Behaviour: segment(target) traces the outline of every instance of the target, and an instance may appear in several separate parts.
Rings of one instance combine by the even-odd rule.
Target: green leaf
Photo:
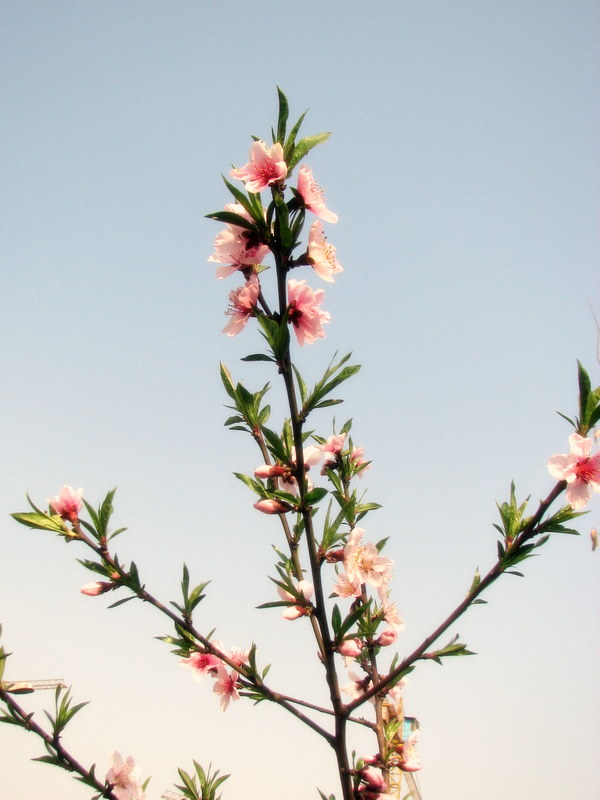
[[[340,610],[337,604],[335,604],[332,611],[332,627],[336,638],[338,638],[338,633],[340,629],[342,623],[341,614]]]
[[[320,487],[318,487],[313,489],[304,496],[304,502],[308,505],[314,505],[321,501],[328,493],[327,489]]]
[[[227,393],[232,399],[236,400],[236,395],[234,386],[229,371],[224,364],[220,361],[220,373],[223,384]]]
[[[14,513],[10,515],[18,522],[30,528],[35,529],[46,530],[62,534],[65,533],[62,520],[60,516],[34,512],[26,512],[22,513]]]
[[[580,362],[577,360],[578,372],[579,400],[579,405],[581,434],[584,436],[588,429],[588,417],[587,413],[588,401],[591,390],[591,385],[588,373],[586,371]]]
[[[278,86],[277,89],[279,106],[276,141],[284,145],[285,139],[287,122],[289,115],[289,105],[286,96]]]
[[[131,595],[129,596],[121,599],[109,605],[107,608],[111,609],[119,606],[124,604],[125,603],[130,601],[136,599],[136,595]]]
[[[250,230],[251,231],[256,231],[255,223],[246,219],[246,218],[232,212],[226,211],[218,211],[205,215],[207,218],[214,219],[221,222]]]
[[[265,490],[262,484],[246,475],[241,473],[234,472],[233,474],[249,488],[261,497],[265,497],[269,495]]]
[[[252,354],[242,358],[239,360],[246,362],[263,361],[274,362],[275,360],[274,358],[265,354],[261,353],[255,353],[257,354]]]
[[[346,634],[350,629],[363,615],[368,608],[369,603],[366,603],[353,610],[345,619],[337,632],[337,636],[341,638],[346,635]]]
[[[556,413],[571,424],[572,426],[576,428],[577,426],[576,422],[572,419],[561,412],[557,411]]]
[[[309,151],[319,144],[326,141],[332,133],[329,132],[324,132],[319,134],[303,138],[295,146],[293,154],[288,165],[288,171],[292,170],[299,161],[306,156]]]
[[[291,169],[289,165],[292,158],[295,147],[295,143],[296,137],[307,113],[307,110],[301,114],[298,120],[289,132],[288,137],[285,143],[284,152],[284,159],[288,167],[288,176]]]

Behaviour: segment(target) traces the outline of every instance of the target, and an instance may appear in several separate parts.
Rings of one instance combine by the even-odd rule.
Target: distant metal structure
[[[416,783],[414,775],[410,772],[404,773],[406,782],[411,794],[412,800],[422,800],[422,796],[418,787]]]
[[[403,713],[403,705],[401,700],[397,708],[391,704],[384,701],[382,707],[383,721],[388,723],[394,718],[399,720],[400,724],[396,733],[392,739],[391,744],[394,749],[400,749],[404,742],[410,734],[419,728],[419,724],[417,719],[413,717],[406,717]],[[404,776],[412,800],[422,800],[422,796],[412,773],[410,772],[403,772],[398,766],[390,768],[389,777],[390,785],[389,792],[398,798],[402,798],[402,777]]]
[[[40,690],[46,690],[60,688],[68,688],[62,679],[42,679],[44,680],[10,681],[2,681],[0,685],[5,691],[11,694],[28,694]]]

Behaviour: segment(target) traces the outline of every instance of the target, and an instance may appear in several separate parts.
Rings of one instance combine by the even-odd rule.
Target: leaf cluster
[[[217,795],[217,791],[223,782],[228,779],[229,774],[220,776],[219,769],[211,773],[212,765],[205,771],[194,759],[195,774],[189,774],[179,767],[178,771],[182,784],[175,787],[189,800],[219,800],[221,794]]]
[[[497,505],[501,519],[501,525],[493,524],[500,533],[504,539],[497,542],[499,564],[501,571],[522,577],[522,573],[511,568],[517,564],[535,555],[534,551],[547,542],[551,533],[558,533],[572,535],[578,535],[578,531],[564,524],[586,512],[576,512],[568,505],[563,507],[553,514],[543,519],[533,526],[533,518],[524,516],[530,498],[519,504],[516,499],[514,482],[511,482],[510,497],[509,501]]]
[[[467,649],[467,645],[458,641],[458,635],[457,633],[446,646],[438,650],[425,654],[425,657],[432,660],[441,665],[443,663],[443,659],[448,657],[474,655],[474,652]]]
[[[185,563],[183,566],[183,574],[181,583],[182,599],[181,604],[171,601],[171,603],[183,616],[185,622],[191,622],[194,609],[205,597],[204,591],[211,581],[204,582],[197,585],[190,590],[190,580],[189,571]]]
[[[298,370],[294,367],[297,382],[302,404],[299,414],[299,420],[303,422],[314,409],[332,406],[344,402],[340,399],[328,398],[329,394],[341,384],[354,375],[361,369],[360,365],[346,365],[352,354],[348,353],[339,362],[334,363],[335,355],[321,379],[316,383],[310,392],[307,387]]]
[[[269,388],[269,383],[256,393],[249,392],[241,382],[234,384],[228,369],[221,362],[220,367],[220,374],[225,390],[230,398],[234,401],[234,406],[227,406],[238,413],[229,417],[224,424],[232,430],[239,430],[247,432],[256,438],[261,428],[269,419],[271,410],[269,405],[262,405],[263,399]]]
[[[600,420],[600,386],[592,390],[589,375],[581,363],[577,360],[578,370],[579,408],[579,416],[573,419],[560,412],[556,412],[569,422],[581,436],[585,436]]]

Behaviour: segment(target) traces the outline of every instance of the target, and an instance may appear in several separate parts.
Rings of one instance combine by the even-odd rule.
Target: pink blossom
[[[113,582],[97,581],[86,584],[79,589],[81,593],[88,596],[97,596],[116,588]]]
[[[320,221],[315,221],[311,227],[309,232],[308,249],[308,260],[319,277],[328,282],[334,282],[334,275],[344,270],[337,260],[335,247],[329,243],[324,233],[322,225]]]
[[[299,344],[312,343],[325,335],[322,326],[330,321],[330,314],[319,309],[324,296],[323,290],[313,291],[305,281],[288,280],[289,321],[294,327]]]
[[[409,772],[417,771],[421,769],[422,765],[416,750],[417,731],[413,731],[407,738],[402,745],[397,748],[398,753],[402,759],[399,766],[402,771]]]
[[[361,678],[354,671],[349,671],[348,674],[352,682],[340,688],[341,691],[350,696],[352,700],[357,699],[363,695],[370,683],[370,680],[368,676]]]
[[[219,640],[214,640],[210,643],[232,662],[236,667],[241,667],[248,662],[249,649],[236,646],[233,646],[227,650]]]
[[[260,500],[253,504],[254,508],[266,514],[279,514],[286,513],[292,509],[292,506],[286,502],[275,499],[265,499]]]
[[[239,699],[238,685],[237,680],[239,674],[235,671],[228,673],[222,662],[217,668],[217,678],[213,687],[213,691],[220,696],[220,703],[222,711],[226,710],[231,700],[236,701]]]
[[[362,478],[365,471],[369,469],[371,465],[364,458],[364,447],[354,447],[350,457],[351,463],[354,470],[358,477]]]
[[[214,242],[214,252],[207,260],[225,265],[218,268],[216,272],[218,278],[222,279],[237,270],[247,268],[260,263],[269,251],[268,246],[256,240],[249,229],[231,224],[227,224],[226,228],[217,235]],[[225,205],[225,210],[251,221],[251,217],[241,204],[235,203]]]
[[[220,659],[212,653],[196,651],[192,651],[187,659],[181,659],[179,663],[190,668],[194,671],[194,677],[199,681],[205,674],[212,674],[216,672],[218,666],[222,663]]]
[[[362,544],[361,542],[364,530],[360,528],[354,528],[350,533],[347,544],[344,548],[344,564],[349,581],[353,583],[368,583],[376,588],[381,586],[389,577],[393,560],[381,556],[373,543]]]
[[[328,468],[335,468],[339,456],[343,448],[346,437],[344,433],[340,435],[334,435],[328,438],[326,442],[322,446],[324,463],[321,471],[321,475],[325,475]]]
[[[277,587],[278,594],[282,599],[292,604],[283,609],[282,616],[288,620],[294,620],[310,614],[312,608],[310,601],[314,592],[313,584],[309,581],[304,579],[296,583],[296,588],[298,592],[304,599],[304,603],[298,603],[297,596],[295,596],[281,587]]]
[[[400,631],[405,629],[405,623],[398,609],[397,603],[388,601],[383,604],[384,618],[385,622],[395,631]]]
[[[342,434],[330,436],[322,446],[322,450],[325,457],[331,456],[335,457],[341,452],[345,443],[346,435]]]
[[[566,498],[569,504],[576,510],[583,508],[590,500],[592,492],[600,492],[600,453],[591,456],[592,440],[575,433],[569,437],[570,453],[555,455],[549,459],[547,465],[550,473],[555,479],[567,481]]]
[[[241,331],[246,324],[249,318],[254,315],[257,302],[260,291],[260,285],[256,275],[252,274],[244,286],[231,292],[229,296],[230,307],[226,312],[231,318],[223,330],[230,337],[234,336]]]
[[[337,580],[333,588],[333,592],[340,597],[344,598],[353,597],[358,597],[362,594],[361,580],[351,580],[346,573],[339,573],[337,576]]]
[[[338,215],[326,208],[324,193],[321,187],[315,182],[311,168],[305,165],[299,169],[298,178],[298,191],[302,197],[305,207],[312,212],[326,221],[332,223],[338,222]]]
[[[378,756],[371,754],[369,755],[365,755],[361,756],[360,760],[365,764],[371,766],[375,766],[381,762]]]
[[[250,161],[240,168],[231,170],[230,174],[233,178],[241,180],[245,183],[247,191],[251,193],[258,193],[270,185],[286,178],[287,174],[287,166],[283,158],[283,149],[280,143],[274,144],[268,149],[264,141],[258,140],[250,147]]]
[[[83,489],[81,488],[75,491],[71,486],[65,485],[58,495],[48,501],[50,509],[53,513],[58,515],[62,518],[69,521],[74,524],[78,522],[78,514],[82,506],[82,501]]]
[[[402,690],[409,680],[406,679],[402,679],[393,686],[387,693],[385,699],[395,710],[398,714],[401,710]]]
[[[106,783],[113,788],[110,789],[119,800],[145,800],[146,796],[142,788],[142,782],[135,764],[134,759],[130,756],[124,762],[121,756],[117,751],[113,751],[110,755],[111,766],[106,775]]]

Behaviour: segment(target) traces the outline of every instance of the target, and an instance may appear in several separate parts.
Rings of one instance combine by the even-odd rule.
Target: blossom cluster
[[[308,490],[313,489],[313,484],[308,473],[310,469],[322,463],[321,476],[326,475],[329,470],[341,470],[349,481],[354,475],[362,478],[364,472],[370,467],[370,463],[364,459],[364,448],[351,446],[345,449],[346,434],[331,435],[327,440],[303,448],[303,462]],[[295,448],[292,447],[289,461],[272,464],[262,464],[254,469],[254,476],[263,480],[273,480],[278,489],[297,495],[298,487],[296,476],[297,466]],[[267,514],[281,514],[293,510],[294,506],[277,498],[264,498],[253,504],[256,509]]]
[[[215,654],[199,646],[196,650],[191,651],[187,658],[181,659],[180,663],[192,669],[195,677],[198,681],[206,675],[214,679],[213,691],[220,697],[220,705],[223,712],[228,708],[230,701],[236,701],[240,698],[239,691],[241,685],[239,681],[239,672],[236,666],[239,668],[248,663],[249,650],[233,647],[228,651],[219,640],[212,640],[211,645],[235,666],[231,667]]]
[[[226,204],[223,215],[220,211],[212,217],[226,219],[226,227],[215,238],[214,251],[208,260],[219,264],[216,275],[220,280],[239,271],[244,277],[244,285],[230,292],[228,309],[225,313],[230,318],[222,332],[234,337],[244,328],[250,318],[263,314],[270,316],[269,308],[263,296],[260,275],[267,268],[263,261],[273,251],[274,243],[280,244],[271,211],[265,213],[259,193],[270,188],[273,197],[283,198],[291,171],[285,161],[282,145],[277,141],[269,148],[262,139],[254,142],[250,150],[250,159],[243,167],[232,169],[229,176],[244,183],[248,198],[240,202],[245,197],[230,186],[238,202]],[[299,219],[299,229],[306,210],[319,217],[310,227],[305,253],[294,259],[290,255],[296,244],[291,247],[285,264],[278,267],[286,273],[294,267],[310,266],[323,281],[332,282],[342,268],[337,259],[335,247],[327,241],[321,220],[332,223],[337,222],[337,215],[327,208],[322,188],[315,181],[311,168],[304,164],[298,171],[297,187],[292,190],[293,196],[285,206],[287,215],[292,219]],[[313,290],[305,280],[289,279],[286,285],[287,306],[278,310],[282,316],[285,312],[300,345],[313,343],[325,335],[323,325],[330,321],[330,314],[321,308],[324,297],[323,289]],[[249,208],[262,209],[259,218],[249,212]]]

